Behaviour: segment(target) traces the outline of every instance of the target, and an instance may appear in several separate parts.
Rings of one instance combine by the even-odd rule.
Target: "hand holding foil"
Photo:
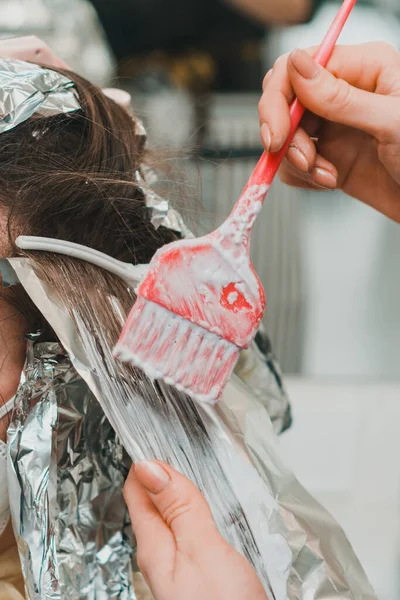
[[[124,496],[128,506],[138,545],[137,558],[138,565],[157,600],[194,600],[207,600],[212,597],[221,600],[267,600],[264,590],[254,570],[244,557],[231,547],[220,534],[213,519],[209,506],[195,485],[168,465],[155,461],[142,461],[132,468],[125,486]]]

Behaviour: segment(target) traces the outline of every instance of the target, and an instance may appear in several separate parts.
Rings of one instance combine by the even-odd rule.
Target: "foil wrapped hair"
[[[307,494],[281,459],[269,412],[278,432],[290,423],[290,415],[278,368],[262,332],[252,348],[244,353],[218,407],[201,406],[163,384],[157,383],[113,360],[110,345],[87,301],[71,305],[71,298],[85,299],[86,290],[77,289],[73,281],[64,281],[64,290],[54,290],[37,276],[33,259],[16,258],[1,262],[3,284],[21,284],[58,337],[59,343],[38,341],[31,335],[23,380],[16,397],[16,407],[9,433],[9,484],[14,529],[17,539],[29,600],[69,598],[135,599],[131,569],[132,548],[129,538],[129,525],[121,491],[129,460],[156,458],[167,461],[194,481],[207,497],[221,534],[253,564],[271,600],[321,600],[345,598],[376,599],[372,589],[345,536],[333,519]],[[64,78],[51,70],[52,87],[42,88],[37,96],[43,99],[32,113],[35,76],[41,84],[51,76],[45,68],[41,74],[21,71],[20,93],[0,97],[0,111],[9,114],[9,129],[44,108],[47,102],[62,114],[80,108],[73,104],[74,91]],[[190,235],[180,215],[170,208],[167,201],[148,191],[146,196],[154,226],[168,226],[182,235]],[[116,298],[107,298],[110,309],[121,316],[121,309]],[[71,105],[63,103],[69,93]],[[144,175],[137,173],[139,184]]]
[[[0,134],[12,129],[36,114],[43,117],[47,117],[59,114],[67,114],[80,109],[79,98],[71,80],[54,70],[13,58],[0,58]],[[160,197],[157,193],[147,186],[142,174],[138,171],[136,176],[138,184],[143,186],[145,192],[147,205],[151,212],[151,221],[155,227],[164,226],[186,237],[192,236],[179,213],[171,207],[166,199]],[[141,122],[136,120],[136,126],[137,134],[144,138],[143,143],[146,144],[146,132]],[[104,89],[105,94],[114,99],[116,90]],[[152,180],[153,174],[146,170],[147,177]]]
[[[9,481],[14,528],[18,540],[29,599],[65,597],[82,600],[87,597],[134,598],[129,554],[127,517],[120,494],[125,465],[119,439],[131,459],[157,458],[168,462],[196,483],[208,500],[219,530],[234,548],[246,556],[256,570],[270,600],[328,600],[348,598],[377,599],[341,528],[314,499],[310,497],[281,458],[277,439],[263,401],[236,375],[228,384],[221,402],[215,407],[198,404],[164,384],[152,382],[139,372],[134,373],[112,359],[112,348],[87,302],[71,303],[71,294],[84,299],[88,293],[67,280],[57,292],[39,279],[32,259],[15,258],[8,260],[10,282],[19,281],[57,335],[60,344],[31,342],[24,379],[17,394],[16,409],[9,433]],[[115,298],[108,298],[108,304],[117,316],[122,309]]]
[[[35,114],[46,117],[61,113],[67,113],[80,109],[79,103],[73,82],[56,71],[40,67],[40,66],[15,59],[0,58],[0,133],[8,131],[25,121]]]

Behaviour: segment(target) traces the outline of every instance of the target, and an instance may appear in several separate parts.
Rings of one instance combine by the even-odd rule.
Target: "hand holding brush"
[[[295,93],[308,111],[286,154],[286,158],[280,170],[280,177],[285,183],[297,187],[316,190],[339,189],[371,206],[396,221],[400,222],[400,97],[400,54],[394,47],[382,42],[372,42],[364,44],[336,47],[325,70],[312,59],[315,49],[297,50],[279,60],[265,78],[264,91],[259,107],[260,122],[270,133],[265,141],[268,150],[280,151],[290,126],[289,107]]]

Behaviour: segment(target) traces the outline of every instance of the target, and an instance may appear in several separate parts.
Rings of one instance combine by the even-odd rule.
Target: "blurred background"
[[[295,417],[294,426],[282,439],[283,449],[301,480],[342,522],[382,600],[394,600],[400,598],[400,437],[397,430],[400,419],[400,279],[398,273],[400,250],[400,227],[341,193],[314,193],[292,190],[276,182],[257,224],[252,247],[254,262],[266,289],[268,304],[265,323],[286,378]],[[72,68],[100,85],[119,87],[131,93],[134,107],[145,123],[152,145],[162,151],[173,148],[179,151],[180,175],[174,183],[179,207],[197,232],[208,231],[226,217],[261,154],[257,108],[263,76],[281,53],[320,42],[339,4],[315,0],[1,0],[0,38],[34,34],[46,41]],[[360,0],[341,38],[342,44],[381,40],[400,46],[400,4],[398,0]]]

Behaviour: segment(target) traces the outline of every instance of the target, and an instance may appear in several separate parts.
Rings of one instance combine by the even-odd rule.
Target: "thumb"
[[[143,461],[135,464],[135,475],[145,489],[162,518],[171,530],[181,550],[189,552],[195,552],[209,546],[211,537],[219,536],[218,532],[209,507],[203,496],[196,486],[185,477],[166,464],[156,461]]]
[[[332,74],[314,61],[308,53],[303,50],[294,50],[290,55],[288,61],[288,72],[295,94],[306,109],[322,118],[367,132],[381,141],[389,142],[393,137],[393,131],[394,115],[400,112],[398,98],[365,91],[350,85],[347,81],[337,78]]]

